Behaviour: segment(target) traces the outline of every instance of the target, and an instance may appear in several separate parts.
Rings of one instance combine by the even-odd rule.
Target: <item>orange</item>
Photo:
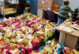
[[[50,29],[52,26],[49,24],[47,24],[46,27],[48,29]]]
[[[4,45],[6,44],[2,41],[1,40],[0,45]]]
[[[33,42],[38,42],[38,39],[33,39]]]

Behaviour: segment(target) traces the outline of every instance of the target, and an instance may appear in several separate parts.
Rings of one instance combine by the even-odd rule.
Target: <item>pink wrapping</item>
[[[28,48],[28,49],[24,47],[18,43],[17,44],[23,49],[28,51],[26,52],[29,52],[33,50],[33,46],[32,48]]]
[[[21,26],[16,25],[16,27],[19,29],[23,27]]]
[[[63,49],[63,54],[66,54],[64,50]]]
[[[21,54],[25,54],[25,52],[21,52]]]
[[[41,20],[41,19],[37,20],[35,21],[38,22]]]
[[[20,19],[16,19],[18,20],[12,22],[12,24],[16,23],[20,21]]]
[[[7,51],[6,54],[13,54],[9,51]]]
[[[0,49],[0,52],[3,53],[5,51],[2,49]]]
[[[5,46],[4,49],[5,49],[9,48],[7,47],[11,45],[9,44]],[[13,54],[11,52],[10,53],[8,49],[5,53],[7,54],[9,53]]]
[[[42,29],[44,26],[41,26]]]
[[[32,22],[32,24],[36,23],[37,22]]]
[[[7,49],[8,45],[9,46],[11,45],[9,44],[5,46],[4,49]]]
[[[29,25],[31,26],[31,25],[35,23],[30,23]]]
[[[28,24],[26,24],[24,25],[29,27],[31,25]]]
[[[10,29],[10,31],[14,31],[14,29]]]
[[[36,29],[34,30],[39,31],[41,29]]]
[[[41,41],[41,38],[37,38],[39,39],[39,42],[33,42],[32,40],[33,47],[35,47],[39,45]]]
[[[17,43],[20,47],[21,48],[24,50],[24,53],[26,49],[18,43]],[[6,54],[11,53],[12,54],[8,49],[6,52]],[[6,45],[4,49],[7,49],[8,45],[9,47],[10,45],[9,43],[7,46]],[[21,54],[23,54],[22,52]]]
[[[35,53],[39,53],[39,51],[38,50],[34,50]],[[29,53],[27,54],[30,54],[32,53],[32,51]]]
[[[28,25],[33,26],[31,25],[35,23],[35,24],[37,23],[33,21],[34,22],[32,22]]]
[[[25,50],[27,49],[18,43],[17,44],[24,50]]]
[[[27,50],[28,53],[32,51],[33,49],[33,47],[28,49]]]
[[[0,26],[1,27],[7,27],[9,25],[5,24],[2,26]]]

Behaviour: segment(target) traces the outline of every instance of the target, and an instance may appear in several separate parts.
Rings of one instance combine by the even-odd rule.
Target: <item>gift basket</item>
[[[43,45],[40,49],[39,47],[39,51],[43,54],[45,53],[45,54],[49,53],[50,54],[60,54],[60,51],[61,53],[64,49],[64,46],[63,45],[56,42],[54,41],[56,40],[50,40],[46,42],[44,47]]]
[[[63,51],[63,54],[79,54],[79,50],[78,52],[76,49],[73,49],[69,47],[65,47]]]
[[[40,47],[39,50],[34,50],[29,53],[30,54],[61,54],[62,51],[63,53],[64,47],[62,44],[58,43],[53,39],[54,40],[50,40],[46,42],[44,46]]]
[[[6,46],[5,47],[3,51],[3,54],[20,54],[24,53],[25,54],[25,50],[20,47],[19,45],[12,43],[11,43]]]

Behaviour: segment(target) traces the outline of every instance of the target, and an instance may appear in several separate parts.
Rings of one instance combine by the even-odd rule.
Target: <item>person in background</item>
[[[26,0],[19,0],[19,6],[18,11],[17,9],[18,14],[23,14],[23,12],[25,9],[26,4]]]
[[[69,18],[68,14],[71,10],[69,6],[67,5],[69,5],[69,1],[67,0],[63,2],[65,3],[60,7],[58,17],[58,25],[59,25],[65,21],[65,20]]]

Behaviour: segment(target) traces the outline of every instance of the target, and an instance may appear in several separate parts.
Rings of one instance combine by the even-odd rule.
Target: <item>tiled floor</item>
[[[0,18],[0,19],[4,19],[2,18]]]
[[[3,18],[0,18],[0,20],[3,20]]]

